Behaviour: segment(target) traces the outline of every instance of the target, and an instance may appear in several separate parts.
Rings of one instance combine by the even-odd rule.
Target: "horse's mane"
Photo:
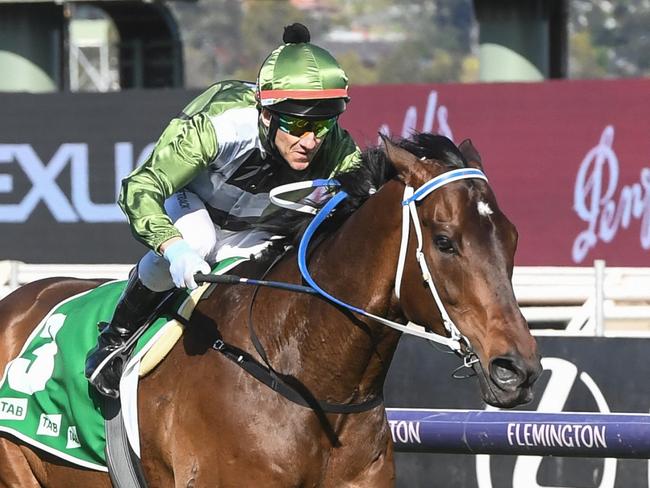
[[[362,152],[360,165],[351,170],[337,175],[336,179],[340,184],[340,189],[346,192],[348,196],[336,209],[334,213],[324,222],[320,229],[321,236],[327,235],[337,228],[375,192],[386,182],[396,177],[396,171],[384,151],[382,146],[375,146],[366,149]],[[394,142],[400,147],[420,158],[434,159],[451,168],[457,168],[466,166],[466,162],[462,154],[451,140],[444,136],[427,133],[416,133],[409,139],[400,139]],[[261,228],[285,236],[294,243],[298,242],[309,222],[313,219],[312,215],[299,213],[291,210],[281,210],[273,214],[272,220],[267,221],[256,224]],[[308,202],[313,206],[320,207],[325,203]]]

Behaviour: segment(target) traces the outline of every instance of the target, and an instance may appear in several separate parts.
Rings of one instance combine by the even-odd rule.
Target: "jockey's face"
[[[292,169],[300,171],[307,169],[309,165],[323,141],[324,137],[318,137],[312,132],[306,132],[299,136],[295,136],[280,129],[276,131],[275,140],[275,144],[277,149],[280,154],[287,162]],[[265,109],[262,112],[262,120],[265,125],[270,125],[271,117],[271,113]]]

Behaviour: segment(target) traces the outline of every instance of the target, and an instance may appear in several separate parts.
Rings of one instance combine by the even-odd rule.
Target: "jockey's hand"
[[[193,275],[198,272],[209,274],[211,269],[207,262],[183,240],[177,240],[165,248],[164,253],[164,257],[170,264],[170,271],[174,284],[179,288],[187,288],[192,290],[198,287]]]

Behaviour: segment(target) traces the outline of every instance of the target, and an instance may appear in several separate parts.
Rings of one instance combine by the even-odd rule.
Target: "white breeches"
[[[187,243],[211,265],[230,257],[249,256],[258,257],[263,250],[269,246],[273,235],[268,232],[255,229],[235,232],[222,229],[213,223],[204,204],[197,195],[188,191],[179,191],[166,200],[165,205],[166,212]],[[140,261],[138,266],[139,276],[143,284],[153,291],[164,291],[174,287],[169,270],[169,263],[161,256],[150,250]]]

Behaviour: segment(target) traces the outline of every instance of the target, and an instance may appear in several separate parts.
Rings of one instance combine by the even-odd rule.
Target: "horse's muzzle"
[[[533,360],[527,361],[520,355],[513,354],[494,357],[490,360],[487,373],[480,365],[476,367],[482,371],[477,371],[484,400],[490,405],[507,408],[530,402],[533,397],[532,387],[542,371],[541,363],[537,357]]]

